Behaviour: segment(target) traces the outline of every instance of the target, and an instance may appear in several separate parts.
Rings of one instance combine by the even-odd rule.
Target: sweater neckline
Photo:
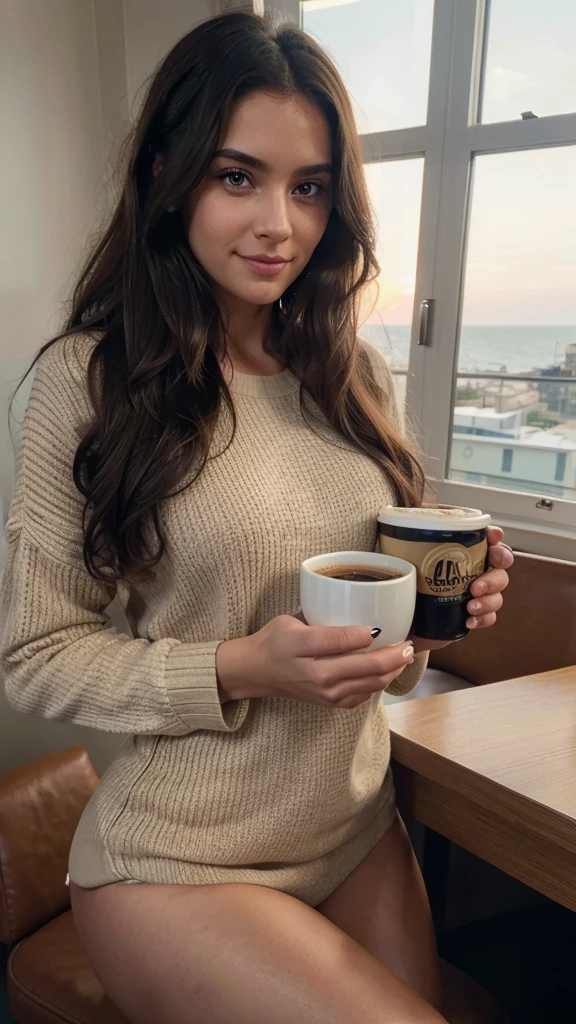
[[[228,386],[230,392],[250,397],[277,398],[298,391],[300,386],[298,378],[288,368],[278,373],[262,376],[240,372],[234,369],[232,378]]]

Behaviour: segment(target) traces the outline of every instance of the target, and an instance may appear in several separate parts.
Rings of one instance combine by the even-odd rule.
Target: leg
[[[245,884],[179,885],[112,885],[93,890],[82,890],[70,883],[73,914],[83,946],[104,989],[132,1024],[271,1024],[404,1024],[442,1024],[443,1018],[374,957],[314,909],[287,894],[261,886]]]
[[[434,1006],[440,1009],[441,1001],[438,956],[430,909],[421,873],[403,822],[398,813],[394,824],[359,866],[316,909],[358,942],[369,952]]]

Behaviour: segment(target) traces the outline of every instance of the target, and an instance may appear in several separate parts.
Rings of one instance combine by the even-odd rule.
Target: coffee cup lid
[[[484,528],[490,523],[491,519],[490,515],[478,509],[459,506],[437,505],[423,505],[422,507],[406,508],[391,506],[386,506],[378,516],[378,521],[385,524],[407,528],[452,531],[472,531]]]

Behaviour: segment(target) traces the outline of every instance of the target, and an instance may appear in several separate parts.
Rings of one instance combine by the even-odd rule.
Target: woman
[[[406,832],[395,809],[382,690],[405,693],[420,680],[431,644],[417,639],[370,654],[371,627],[309,627],[297,612],[300,561],[320,551],[375,548],[377,514],[383,503],[419,504],[423,495],[422,471],[404,438],[390,373],[381,353],[355,336],[355,297],[378,269],[360,151],[347,94],[331,62],[303,32],[238,12],[205,22],[178,42],[156,73],[129,143],[122,192],[108,228],[81,275],[65,330],[39,351],[6,532],[9,549],[3,584],[2,660],[9,700],[21,711],[129,735],[83,814],[72,845],[69,867],[74,918],[89,959],[109,996],[133,1024],[441,1022],[437,956],[426,894]],[[511,558],[496,529],[491,536],[491,570],[474,588],[485,594],[470,607],[477,629],[494,623]],[[118,593],[135,638],[112,629],[105,609]]]

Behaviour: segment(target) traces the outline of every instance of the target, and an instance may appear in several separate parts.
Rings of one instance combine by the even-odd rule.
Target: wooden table
[[[568,668],[386,706],[392,737],[393,768],[399,809],[432,829],[571,910],[576,910],[576,665]]]

